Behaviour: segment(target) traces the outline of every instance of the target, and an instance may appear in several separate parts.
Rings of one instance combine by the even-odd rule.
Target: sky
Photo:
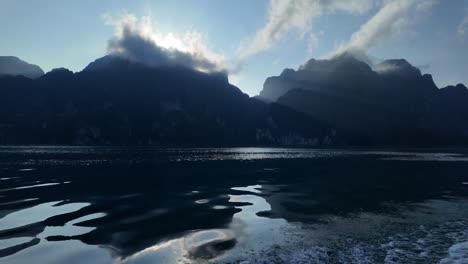
[[[228,73],[230,82],[252,97],[260,92],[267,77],[278,75],[286,68],[296,69],[311,58],[327,59],[346,51],[361,54],[375,63],[385,59],[404,58],[423,72],[432,74],[438,87],[460,83],[468,84],[468,0],[238,0],[234,1],[202,0],[100,0],[45,0],[41,1],[25,0],[0,0],[0,55],[13,55],[49,71],[54,68],[64,67],[76,72],[81,70],[94,60],[107,54],[114,53],[151,65],[178,64],[206,72],[223,71]]]

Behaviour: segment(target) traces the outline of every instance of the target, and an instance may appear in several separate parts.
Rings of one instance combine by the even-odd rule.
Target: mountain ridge
[[[113,56],[106,56],[90,63],[83,71],[75,73],[65,69],[59,69],[49,72],[35,80],[17,77],[0,78],[0,121],[0,143],[7,144],[138,145],[181,146],[243,146],[264,145],[287,146],[323,146],[332,144],[337,137],[332,127],[281,105],[264,103],[243,93],[240,89],[230,84],[225,73],[206,73],[180,66],[165,66],[151,67],[122,58]]]
[[[387,60],[375,65],[370,65],[347,54],[327,60],[309,60],[297,70],[285,69],[280,75],[267,78],[260,95],[265,101],[276,102],[309,115],[340,129],[358,134],[360,138],[367,138],[368,144],[385,145],[409,145],[413,143],[419,145],[466,145],[468,141],[468,126],[463,120],[468,117],[468,91],[464,85],[449,86],[439,89],[435,84],[430,74],[422,74],[420,70],[403,59]]]
[[[193,146],[252,146],[256,145],[317,147],[336,146],[468,146],[468,97],[468,89],[462,84],[440,88],[436,86],[430,74],[424,74],[404,59],[386,60],[374,66],[347,54],[328,60],[309,60],[297,70],[285,69],[277,76],[267,78],[260,96],[250,97],[229,82],[227,74],[223,72],[208,73],[181,66],[149,66],[114,55],[108,55],[92,61],[81,71],[76,73],[64,68],[54,69],[34,79],[18,75],[0,76],[0,144],[63,144]]]
[[[18,76],[22,75],[28,78],[34,79],[44,75],[44,71],[40,67],[36,65],[30,64],[14,56],[0,56],[0,76]]]

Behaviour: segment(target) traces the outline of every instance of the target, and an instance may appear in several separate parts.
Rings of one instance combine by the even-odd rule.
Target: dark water
[[[0,263],[245,263],[468,263],[468,157],[461,151],[424,152],[390,152],[338,150],[310,150],[247,148],[235,149],[189,149],[32,147],[0,147]]]

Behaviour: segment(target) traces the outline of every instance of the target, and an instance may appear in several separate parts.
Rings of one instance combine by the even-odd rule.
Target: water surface
[[[259,148],[185,149],[79,147],[2,147],[0,151],[0,263],[102,263],[378,263],[468,263],[468,157],[464,151],[406,151],[325,150]]]

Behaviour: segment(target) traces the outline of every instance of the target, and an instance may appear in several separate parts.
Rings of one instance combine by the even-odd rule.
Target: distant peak
[[[353,53],[347,51],[342,53],[341,53],[331,58],[333,60],[358,60],[357,56]]]
[[[0,56],[0,75],[9,75],[16,76],[20,75],[24,76],[28,78],[34,79],[44,75],[44,71],[40,67],[36,65],[30,64],[14,56]]]
[[[388,59],[390,60],[386,60],[381,63],[377,65],[377,67],[381,66],[382,67],[390,67],[390,69],[395,70],[412,70],[417,69],[419,72],[419,69],[418,69],[412,65],[405,59]]]
[[[16,61],[20,61],[22,60],[15,56],[0,56],[0,60],[7,60]]]
[[[412,66],[406,59],[400,58],[402,59],[392,59],[386,60],[382,63],[390,63],[395,65],[404,66]]]
[[[142,63],[114,54],[110,54],[103,57],[99,58],[88,64],[88,66],[84,68],[82,72],[106,72],[111,73],[115,71],[130,71],[134,72],[152,70],[164,70],[182,73],[188,73],[186,72],[194,73],[205,76],[209,76],[215,80],[220,80],[223,82],[228,82],[228,75],[225,71],[215,72],[203,72],[198,70],[183,66],[176,65],[158,66],[150,66],[146,64]]]
[[[334,59],[343,60],[355,61],[359,61],[367,64],[370,65],[372,64],[371,58],[366,54],[366,52],[358,50],[350,50],[337,54],[330,59]]]
[[[74,73],[71,71],[67,69],[62,67],[63,68],[55,68],[48,72],[39,79],[43,79],[52,80],[50,79],[58,80],[66,78],[73,76]]]
[[[427,86],[434,90],[435,91],[439,90],[438,89],[437,85],[435,83],[431,74],[424,74],[422,77],[422,78]]]
[[[97,59],[87,65],[87,66],[82,70],[86,72],[93,71],[107,70],[112,69],[118,67],[126,66],[130,64],[130,61],[119,56],[110,54]]]
[[[50,72],[55,73],[61,73],[65,72],[69,73],[67,72],[73,73],[73,72],[66,68],[62,67],[58,68],[55,68],[50,71]]]
[[[294,69],[293,69],[288,68],[284,69],[280,75],[280,76],[287,77],[287,76],[292,74],[296,72],[295,71]]]
[[[460,83],[455,86],[458,90],[459,89],[468,90],[466,86],[464,84]]]
[[[396,75],[410,77],[418,77],[422,75],[420,70],[409,63],[407,60],[403,59],[390,59],[383,61],[383,62],[376,65],[374,65],[373,69],[380,74],[391,75]]]
[[[446,93],[458,96],[467,96],[468,94],[468,90],[466,86],[460,83],[454,86],[452,85],[447,86],[441,89],[441,91]]]
[[[304,64],[305,65],[300,66],[299,70],[307,70],[317,72],[333,72],[337,71],[360,72],[372,72],[372,69],[366,61],[367,57],[361,59],[360,55],[349,52],[344,52],[329,59],[325,59],[321,60],[311,59]]]
[[[423,77],[424,78],[428,80],[432,80],[431,81],[433,80],[433,76],[430,74],[424,74]]]

